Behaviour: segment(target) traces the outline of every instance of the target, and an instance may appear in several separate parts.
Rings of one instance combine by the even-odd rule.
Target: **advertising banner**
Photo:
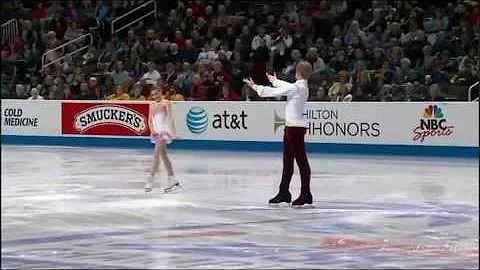
[[[442,103],[407,102],[389,103],[369,103],[365,102],[353,103],[313,102],[307,104],[305,115],[308,124],[306,140],[310,142],[338,143],[421,145],[469,146],[478,146],[478,103],[459,103],[454,102]],[[285,122],[284,108],[286,102],[176,102],[173,107],[178,134],[182,139],[203,140],[237,140],[282,141]]]
[[[307,104],[305,115],[307,122],[307,133],[306,138],[307,142],[362,144],[400,145],[458,146],[479,147],[479,104],[475,102],[392,102],[388,103],[364,102],[312,102]],[[2,100],[2,135],[66,136],[97,135],[109,137],[124,136],[141,138],[149,135],[150,131],[148,126],[149,102],[61,101],[35,100]],[[189,140],[255,141],[281,141],[285,124],[285,102],[172,102],[172,108],[178,139]]]
[[[22,135],[57,136],[61,134],[60,101],[36,100],[2,100],[1,108],[2,114],[2,128],[1,130],[3,135]]]
[[[148,136],[150,133],[148,125],[149,105],[146,103],[132,103],[88,102],[63,102],[61,108],[62,122],[62,134],[108,135],[109,136]]]
[[[247,141],[256,140],[274,140],[272,130],[266,127],[271,126],[273,117],[271,106],[263,106],[259,103],[241,102],[175,102],[172,106],[178,136],[183,139],[200,140],[243,140]]]
[[[313,142],[352,143],[420,145],[439,145],[478,146],[478,103],[458,103],[454,102],[444,103],[403,102],[393,103],[360,103],[308,103],[305,115],[308,121],[307,140]],[[275,109],[275,119],[276,137],[281,138],[280,128],[284,121],[284,108]]]

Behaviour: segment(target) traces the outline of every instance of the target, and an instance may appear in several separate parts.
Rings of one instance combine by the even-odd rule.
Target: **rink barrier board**
[[[327,143],[307,143],[307,152],[314,153],[385,155],[419,156],[440,157],[473,158],[479,158],[480,148],[476,147],[440,146],[395,145],[343,144]],[[61,146],[84,147],[107,147],[130,148],[152,148],[152,144],[149,139],[144,138],[112,137],[100,137],[96,136],[92,137],[78,136],[46,136],[2,135],[1,140],[1,144],[26,145]],[[278,152],[283,150],[283,142],[239,141],[192,140],[186,140],[178,139],[168,146],[172,149],[201,150],[245,151],[271,151]]]
[[[309,127],[306,137],[309,152],[333,153],[422,155],[431,156],[465,156],[478,157],[479,148],[478,137],[478,103],[462,102],[428,103],[424,102],[356,103],[308,102],[305,114]],[[148,126],[149,102],[141,101],[54,101],[2,100],[2,143],[52,145],[126,147],[151,147],[149,140],[150,131]],[[284,122],[283,118],[285,102],[174,102],[172,108],[177,131],[177,139],[170,147],[180,149],[206,149],[262,151],[281,151]],[[414,131],[419,129],[431,134],[420,140]],[[326,134],[334,128],[336,133]],[[94,115],[104,115],[97,119]]]

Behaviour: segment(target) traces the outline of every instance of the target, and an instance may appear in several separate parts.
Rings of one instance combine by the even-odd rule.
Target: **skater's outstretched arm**
[[[247,79],[244,79],[244,81],[247,85],[249,87],[257,92],[259,96],[264,97],[269,97],[284,96],[288,95],[292,92],[297,90],[297,85],[282,81],[281,82],[277,82],[275,83],[279,86],[275,87],[272,87],[259,85],[255,84],[251,78]]]
[[[294,84],[278,79],[275,72],[274,75],[271,75],[267,73],[266,74],[267,77],[274,87],[289,87]]]

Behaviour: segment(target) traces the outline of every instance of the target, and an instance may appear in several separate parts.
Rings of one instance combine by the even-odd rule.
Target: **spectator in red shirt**
[[[193,2],[190,6],[193,12],[193,16],[194,18],[198,18],[204,16],[205,6],[205,5],[202,1],[196,0],[198,1]]]
[[[475,6],[468,16],[467,19],[467,23],[468,21],[469,25],[473,27],[474,26],[478,25],[480,22],[480,18],[479,5]]]
[[[183,33],[180,31],[176,31],[174,41],[174,43],[176,43],[179,49],[183,49],[185,47],[186,43],[186,41],[184,37],[183,38]]]
[[[196,101],[206,100],[206,91],[205,87],[202,83],[202,79],[200,75],[199,74],[195,74],[193,78],[193,81],[190,93],[190,97],[189,100],[198,100]]]
[[[64,95],[63,99],[66,100],[75,100],[76,98],[76,97],[72,92],[69,85],[65,85],[64,90]]]
[[[6,58],[12,55],[13,50],[12,49],[10,45],[9,45],[7,41],[2,38],[1,51],[1,55],[2,59]]]
[[[40,20],[46,18],[47,14],[47,10],[44,6],[42,2],[38,2],[36,7],[32,10],[32,19],[36,20]]]
[[[213,65],[214,69],[214,81],[217,82],[224,82],[230,80],[231,76],[225,69],[223,65],[220,61],[215,61]]]
[[[217,99],[217,100],[226,101],[237,101],[241,100],[241,97],[232,89],[231,88],[229,83],[228,82],[224,82],[221,90]]]
[[[20,34],[16,38],[15,43],[13,45],[13,54],[17,54],[23,52],[24,48],[25,42]]]

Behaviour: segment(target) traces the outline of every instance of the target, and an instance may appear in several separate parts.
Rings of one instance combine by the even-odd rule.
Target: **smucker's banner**
[[[62,121],[62,134],[106,135],[127,136],[148,136],[150,131],[148,125],[149,105],[146,103],[117,103],[87,102],[83,103],[77,102],[63,102],[61,107]]]

